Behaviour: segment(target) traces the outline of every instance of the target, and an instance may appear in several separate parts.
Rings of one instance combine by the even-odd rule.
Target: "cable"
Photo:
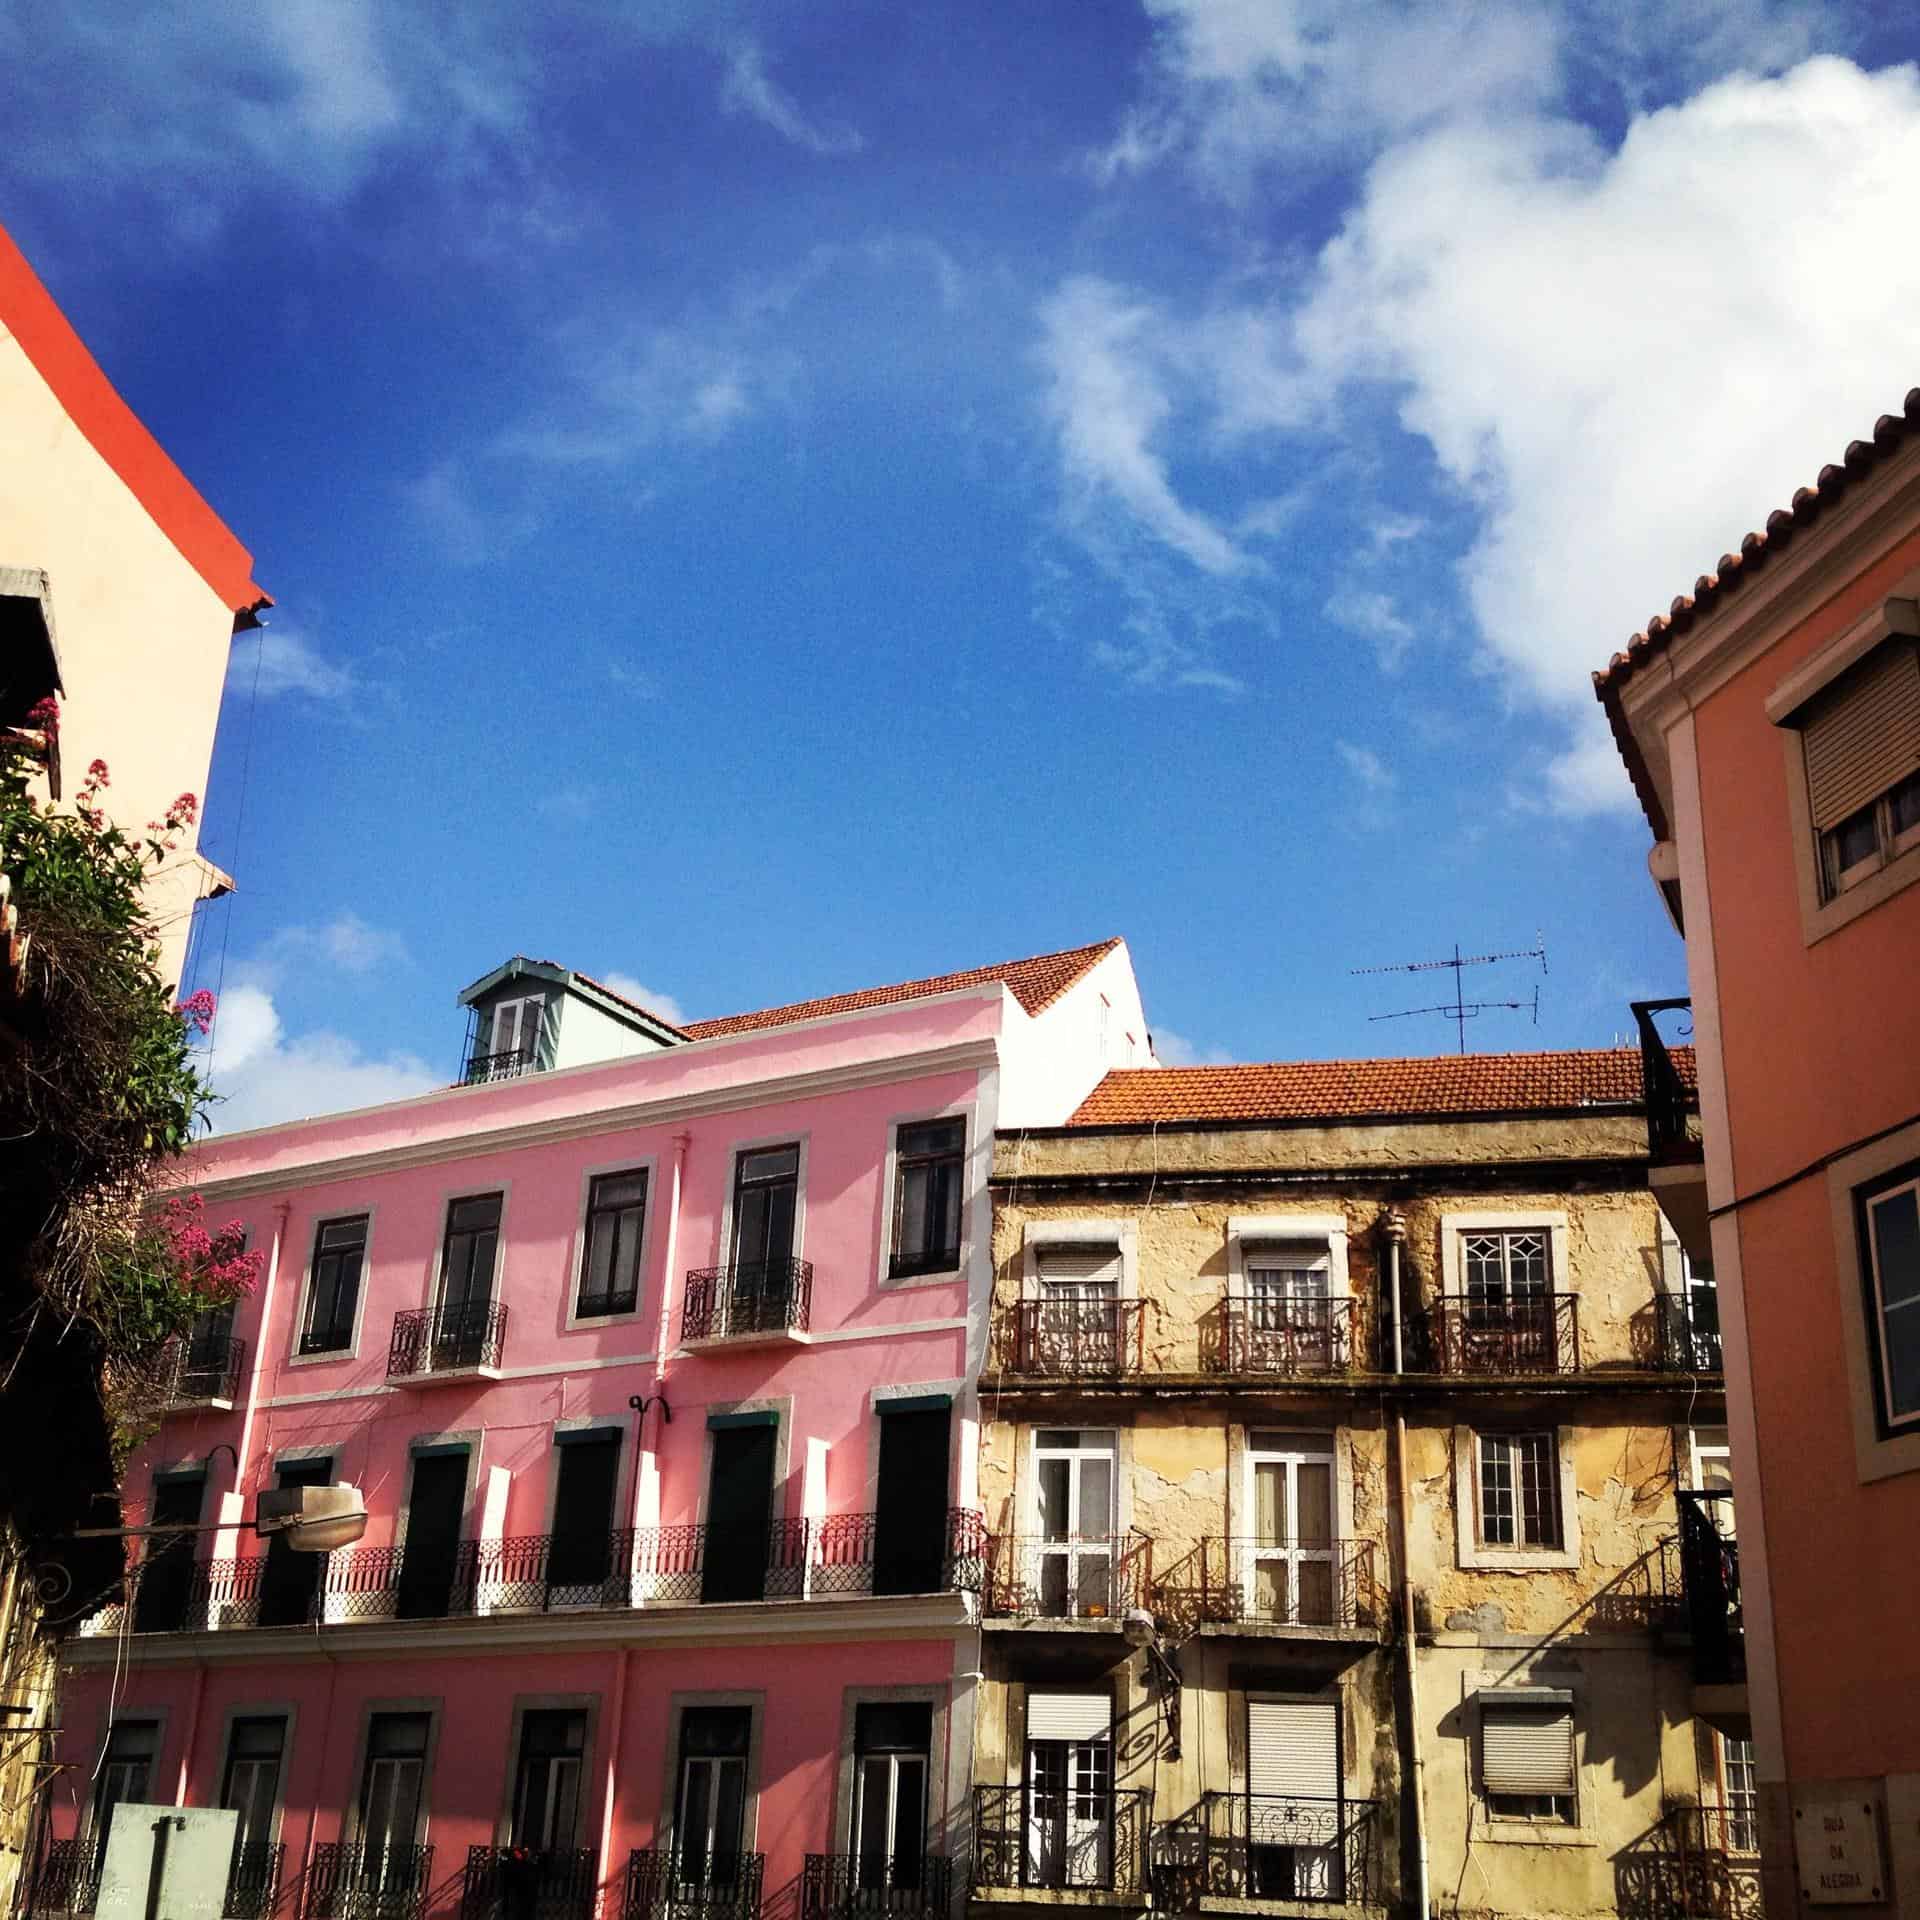
[[[264,658],[264,627],[257,627],[254,670],[249,696],[244,742],[241,784],[236,810],[232,858],[237,873],[250,780],[251,760],[259,686]],[[215,992],[216,1008],[224,989],[224,976],[232,916],[230,911],[223,916]],[[207,1079],[211,1081],[218,1038],[218,1018],[207,1034]]]

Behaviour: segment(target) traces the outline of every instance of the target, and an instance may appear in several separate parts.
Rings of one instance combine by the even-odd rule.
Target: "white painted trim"
[[[976,1183],[984,1189],[990,1169],[992,1142],[990,1134],[982,1138],[975,1122],[976,1095],[969,1095],[935,1109],[917,1108],[890,1115],[886,1123],[886,1149],[882,1171],[878,1241],[875,1271],[875,1291],[894,1292],[931,1287],[952,1287],[961,1281],[971,1263],[972,1197]],[[944,1120],[961,1120],[964,1128],[962,1154],[963,1180],[959,1253],[953,1269],[895,1279],[889,1273],[893,1250],[899,1134],[904,1127]]]
[[[562,1333],[622,1327],[639,1322],[651,1279],[658,1205],[658,1155],[652,1153],[584,1167],[579,1174],[578,1199],[566,1265],[568,1277]],[[597,1178],[644,1171],[646,1178],[643,1225],[636,1276],[636,1305],[630,1312],[580,1316],[578,1309],[587,1243],[586,1227],[593,1183]]]
[[[1456,1425],[1452,1431],[1453,1500],[1455,1513],[1457,1565],[1464,1570],[1523,1572],[1542,1570],[1577,1570],[1581,1563],[1581,1531],[1571,1443],[1567,1428],[1530,1423],[1512,1426],[1514,1432],[1549,1432],[1553,1438],[1558,1478],[1557,1492],[1562,1540],[1559,1549],[1483,1545],[1479,1538],[1480,1502],[1478,1479],[1478,1441],[1483,1431],[1493,1437],[1508,1431],[1506,1427]]]
[[[1344,1214],[1230,1215],[1227,1224],[1228,1277],[1229,1297],[1246,1298],[1246,1251],[1249,1243],[1277,1241],[1324,1244],[1327,1254],[1329,1297],[1349,1298],[1348,1221]]]
[[[1885,643],[1894,639],[1920,637],[1920,609],[1912,598],[1889,596],[1795,667],[1768,694],[1762,704],[1768,720],[1777,726],[1789,725],[1797,713],[1822,690]]]
[[[1138,1226],[1133,1219],[1114,1217],[1089,1217],[1081,1219],[1030,1221],[1024,1227],[1021,1261],[1022,1299],[1040,1299],[1039,1254],[1047,1248],[1061,1246],[1114,1246],[1122,1265],[1118,1296],[1122,1301],[1138,1298],[1137,1271]]]
[[[1463,1234],[1501,1230],[1546,1230],[1549,1234],[1549,1287],[1553,1293],[1577,1293],[1579,1289],[1570,1268],[1568,1254],[1568,1214],[1562,1210],[1510,1210],[1443,1212],[1440,1218],[1442,1291],[1452,1297],[1465,1292],[1461,1276],[1460,1238]]]
[[[812,1334],[810,1343],[817,1344],[878,1340],[905,1335],[964,1330],[970,1325],[968,1317],[963,1315],[857,1328],[846,1328]]]
[[[642,1100],[479,1130],[458,1128],[459,1115],[448,1115],[449,1130],[437,1138],[287,1165],[255,1173],[195,1180],[189,1171],[185,1184],[212,1201],[348,1181],[362,1174],[486,1156],[496,1152],[812,1098],[994,1064],[999,1056],[997,1039],[975,1039],[926,1048],[878,1060],[811,1069],[764,1080]],[[462,1099],[528,1083],[524,1079],[490,1086],[452,1087],[357,1113],[395,1114],[430,1101]],[[355,1112],[218,1137],[219,1147],[320,1126],[336,1126]],[[680,1055],[678,1047],[536,1076],[542,1087],[564,1077]]]
[[[313,1213],[308,1220],[307,1254],[297,1294],[287,1354],[281,1364],[288,1367],[304,1367],[357,1361],[367,1303],[372,1287],[372,1257],[377,1206],[370,1202],[362,1208]],[[346,1348],[305,1354],[300,1351],[313,1277],[314,1257],[322,1227],[364,1217],[366,1229],[350,1345]],[[268,1329],[263,1325],[260,1331],[263,1339]]]

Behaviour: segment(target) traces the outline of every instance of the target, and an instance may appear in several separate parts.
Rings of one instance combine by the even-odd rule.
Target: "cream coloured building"
[[[1717,1330],[1708,1276],[1690,1273],[1649,1192],[1639,1055],[1625,1051],[1113,1072],[1065,1127],[1001,1135],[995,1147],[993,1328],[982,1398],[981,1494],[990,1536],[975,1761],[973,1908],[1062,1904],[1222,1911],[1661,1916],[1754,1911],[1751,1771],[1738,1678],[1739,1635]]]

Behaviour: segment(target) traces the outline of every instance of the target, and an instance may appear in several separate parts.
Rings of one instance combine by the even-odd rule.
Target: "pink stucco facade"
[[[271,1904],[283,1913],[356,1913],[351,1852],[378,1823],[369,1732],[375,1714],[425,1716],[413,1844],[432,1847],[431,1867],[400,1891],[407,1912],[497,1911],[462,1878],[472,1848],[527,1845],[526,1716],[572,1714],[570,1813],[531,1844],[589,1852],[591,1885],[542,1886],[543,1913],[622,1912],[633,1850],[689,1848],[686,1758],[701,1709],[740,1709],[738,1850],[762,1859],[764,1912],[798,1912],[807,1859],[858,1847],[854,1739],[861,1704],[901,1705],[924,1736],[921,1788],[927,1857],[961,1851],[977,1644],[976,1396],[989,1287],[987,1171],[996,1126],[1058,1122],[1143,1026],[1125,948],[1115,944],[1049,1004],[1031,1013],[999,982],[209,1142],[191,1169],[213,1219],[242,1219],[268,1269],[232,1322],[234,1372],[205,1405],[172,1413],[126,1474],[127,1520],[200,1493],[200,1566],[149,1606],[103,1610],[72,1648],[51,1835],[87,1848],[97,1820],[110,1726],[136,1725],[133,1799],[233,1804],[237,1723],[281,1722],[272,1807],[251,1837],[277,1849]],[[300,1565],[318,1589],[285,1624],[265,1625],[262,1543],[243,1525],[260,1493],[301,1467],[360,1487],[371,1517],[359,1547]],[[793,1168],[791,1249],[811,1288],[721,1322],[701,1319],[703,1274],[739,1272],[743,1169]],[[957,1253],[897,1279],[904,1129],[941,1120],[960,1147]],[[499,1195],[484,1341],[395,1351],[395,1317],[434,1311],[472,1245],[451,1236],[452,1202]],[[598,1182],[645,1173],[634,1302],[608,1314],[581,1312]],[[759,1596],[715,1598],[710,1567],[738,1538],[737,1479],[721,1484],[720,1451],[761,1447],[772,1438],[767,1574]],[[612,1468],[604,1555],[563,1582],[549,1561],[563,1457],[589,1443]],[[358,1292],[331,1349],[309,1354],[327,1223],[364,1221]],[[459,1507],[452,1576],[405,1588],[427,1524],[414,1513],[432,1463]],[[888,1556],[906,1485],[943,1504],[934,1559]],[[917,1414],[914,1462],[882,1487],[882,1429]]]

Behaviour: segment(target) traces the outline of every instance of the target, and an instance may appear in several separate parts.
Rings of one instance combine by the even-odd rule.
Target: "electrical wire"
[[[232,858],[237,873],[248,797],[259,687],[264,657],[264,626],[255,628],[260,638],[256,641],[254,669],[249,695],[244,740],[242,775],[236,810]],[[216,971],[215,1000],[217,1005],[224,990],[224,977],[232,917],[231,910],[222,917],[219,956]],[[218,1039],[218,1018],[207,1034],[207,1077],[211,1079]]]

